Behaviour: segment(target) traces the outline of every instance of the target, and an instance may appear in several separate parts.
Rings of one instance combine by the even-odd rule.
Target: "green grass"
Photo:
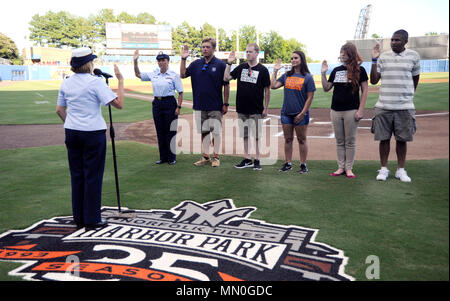
[[[414,103],[417,110],[428,110],[432,111],[436,110],[441,111],[448,111],[449,107],[448,97],[449,95],[449,87],[448,83],[420,83],[414,97]],[[317,85],[311,108],[330,108],[331,105],[332,91],[328,92],[324,92],[321,86]],[[277,90],[271,90],[271,96],[269,106],[272,109],[279,109],[282,107],[283,99],[283,89],[281,88]],[[373,108],[378,99],[378,93],[369,93],[367,102],[365,107],[368,109]],[[232,106],[235,106],[236,91],[231,90],[229,101]],[[192,99],[192,92],[186,92],[184,96],[187,99]]]
[[[37,91],[0,91],[0,124],[57,124],[62,122],[56,114],[57,90],[39,90]],[[112,109],[113,122],[134,122],[146,120],[152,118],[152,102],[126,97],[124,99],[124,107],[122,110]],[[102,107],[102,113],[106,121],[109,121],[108,107]],[[181,108],[181,115],[192,112],[191,108]]]
[[[31,81],[17,82],[12,85],[0,87],[0,124],[56,124],[61,122],[55,113],[57,94],[61,81]],[[449,83],[420,83],[416,92],[414,102],[417,110],[445,111],[449,110],[448,98],[449,94]],[[125,97],[125,106],[123,110],[113,109],[113,122],[136,122],[152,118],[151,111],[151,103],[136,99]],[[311,108],[330,108],[332,92],[325,93],[318,83]],[[283,89],[271,90],[270,109],[280,109],[283,101]],[[137,93],[146,94],[152,94],[150,84],[136,79],[127,79],[124,86],[149,88]],[[448,73],[425,73],[420,76],[428,79],[439,78],[448,78]],[[372,108],[378,99],[378,93],[369,93],[366,108]],[[184,79],[185,92],[184,99],[192,100],[192,95],[189,79]],[[236,90],[232,89],[230,93],[230,104],[235,105]],[[193,109],[183,108],[180,113],[185,114],[191,113]],[[109,113],[103,107],[103,114],[106,119]],[[116,81],[112,80],[111,87],[117,87]]]
[[[301,175],[295,172],[278,173],[281,161],[276,165],[264,166],[262,172],[235,169],[236,157],[222,156],[221,168],[194,167],[192,163],[198,159],[199,155],[179,155],[175,166],[153,164],[158,157],[157,148],[133,142],[122,141],[117,143],[118,163],[122,205],[137,209],[170,209],[185,199],[202,203],[223,198],[232,198],[238,207],[253,206],[258,208],[250,217],[271,223],[304,226],[321,230],[315,240],[343,250],[350,259],[345,271],[359,280],[365,280],[366,256],[377,255],[380,259],[381,268],[380,272],[381,280],[449,280],[449,211],[448,203],[449,159],[408,161],[407,170],[413,179],[413,183],[404,183],[392,178],[385,182],[377,182],[375,178],[378,162],[372,161],[356,161],[354,170],[358,177],[352,181],[342,177],[329,177],[328,173],[335,168],[335,161],[309,161],[309,175]],[[10,229],[22,229],[40,220],[51,217],[71,215],[70,194],[70,181],[66,151],[63,146],[46,147],[9,150],[0,150],[0,192],[0,233]],[[114,178],[110,148],[109,147],[104,180],[103,205],[116,206]],[[6,275],[16,264],[0,262],[0,280],[12,279]],[[390,170],[395,170],[395,162],[389,162]]]
[[[449,111],[448,95],[449,97],[449,84],[448,83],[419,83],[414,99],[416,110],[445,111]],[[331,105],[332,91],[328,92],[324,92],[320,83],[320,76],[314,76],[316,83],[316,90],[311,107],[314,108],[330,108]],[[275,109],[279,109],[282,107],[283,99],[283,89],[281,88],[276,90],[271,90],[271,98],[269,108]],[[427,73],[421,74],[421,79],[448,79],[450,74],[443,72],[441,73]],[[378,99],[378,93],[369,93],[366,108],[373,108]],[[233,88],[230,93],[230,104],[235,106],[236,92]],[[186,91],[184,97],[187,99],[192,99],[192,92]]]
[[[58,91],[54,90],[43,90],[39,91],[4,91],[0,92],[0,124],[53,124],[62,123],[56,112],[56,104]],[[113,115],[113,122],[131,122],[140,121],[152,118],[152,110],[151,103],[131,98],[125,97],[123,110],[112,109]],[[102,107],[102,112],[105,120],[109,120],[108,107]]]

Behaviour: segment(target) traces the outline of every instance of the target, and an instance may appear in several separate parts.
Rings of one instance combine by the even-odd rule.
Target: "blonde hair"
[[[93,69],[93,62],[92,60],[88,62],[81,66],[76,68],[72,67],[71,66],[71,71],[73,71],[75,73],[92,73]]]
[[[253,47],[255,51],[256,52],[258,52],[259,54],[260,49],[258,45],[259,44],[254,43],[250,43],[246,46],[249,47]]]

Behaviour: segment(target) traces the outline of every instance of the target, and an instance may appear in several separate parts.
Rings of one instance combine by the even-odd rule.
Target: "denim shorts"
[[[295,117],[299,114],[291,115],[289,115],[281,114],[281,124],[290,124],[295,126],[308,125],[309,123],[309,110],[304,117],[299,123],[295,123],[294,121]]]

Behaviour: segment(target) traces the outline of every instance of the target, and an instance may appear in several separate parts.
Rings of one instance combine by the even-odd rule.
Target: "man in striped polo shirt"
[[[398,30],[393,35],[391,39],[391,51],[384,52],[380,56],[380,45],[378,44],[372,49],[372,64],[370,80],[371,84],[376,85],[381,78],[381,83],[378,102],[375,105],[374,111],[375,115],[372,122],[372,131],[375,135],[375,140],[380,141],[379,146],[379,151],[381,164],[381,168],[378,172],[377,180],[385,181],[389,175],[389,171],[387,165],[390,149],[390,140],[393,133],[396,140],[396,150],[398,166],[395,176],[403,182],[411,182],[411,178],[408,176],[404,167],[406,160],[407,146],[407,142],[413,140],[413,136],[416,130],[415,117],[415,109],[413,101],[414,94],[419,81],[420,71],[420,59],[419,54],[415,51],[404,48],[408,41],[408,33],[404,30]]]

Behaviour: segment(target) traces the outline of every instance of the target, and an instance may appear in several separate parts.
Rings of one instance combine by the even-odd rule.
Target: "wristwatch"
[[[224,103],[223,105],[227,107],[229,106],[229,103]]]
[[[232,66],[232,63],[227,63],[229,62],[225,63],[230,66]]]
[[[181,109],[182,107],[179,105],[177,105],[177,108]]]

